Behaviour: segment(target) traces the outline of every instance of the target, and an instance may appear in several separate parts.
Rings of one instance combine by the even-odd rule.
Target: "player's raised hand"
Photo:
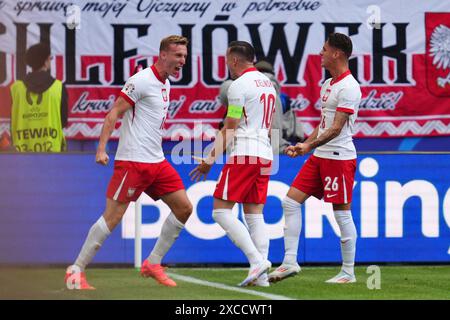
[[[96,163],[98,163],[105,166],[107,165],[109,161],[109,157],[107,153],[104,151],[97,151],[96,156]]]
[[[202,179],[205,181],[208,174],[211,168],[211,165],[207,164],[204,160],[204,159],[199,157],[193,156],[193,159],[201,163],[189,173],[190,178],[191,176],[191,181],[193,181],[197,182]]]

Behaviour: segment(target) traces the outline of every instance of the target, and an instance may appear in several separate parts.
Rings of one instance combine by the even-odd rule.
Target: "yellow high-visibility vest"
[[[11,134],[13,139],[13,143],[17,150],[21,152],[60,152],[65,150],[66,144],[61,122],[61,112],[62,82],[56,79],[51,86],[46,91],[41,94],[29,92],[27,99],[27,89],[23,81],[17,80],[11,87],[12,106],[11,121]]]

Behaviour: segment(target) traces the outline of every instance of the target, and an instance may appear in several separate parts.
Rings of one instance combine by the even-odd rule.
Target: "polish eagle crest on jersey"
[[[168,101],[167,90],[164,88],[162,88],[161,91],[162,97],[164,102],[167,102]]]
[[[331,89],[328,88],[324,94],[321,100],[323,101],[321,102],[325,102],[327,101],[329,96],[331,92]],[[322,107],[323,109],[323,104]]]
[[[431,93],[437,96],[450,96],[450,13],[426,13],[425,16],[426,40],[426,53],[425,57],[427,72],[427,87]]]

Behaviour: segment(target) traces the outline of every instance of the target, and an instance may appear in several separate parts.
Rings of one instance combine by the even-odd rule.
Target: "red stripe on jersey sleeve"
[[[354,114],[354,110],[348,108],[338,107],[337,106],[336,111],[352,114]]]
[[[122,91],[120,92],[120,96],[126,100],[130,105],[135,106],[135,102],[128,96]]]

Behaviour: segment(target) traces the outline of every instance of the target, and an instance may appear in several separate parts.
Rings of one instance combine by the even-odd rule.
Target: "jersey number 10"
[[[272,94],[268,94],[267,97],[265,93],[261,95],[260,101],[263,106],[263,111],[264,111],[263,115],[262,128],[270,129],[272,120],[273,118],[275,102],[275,96]]]

